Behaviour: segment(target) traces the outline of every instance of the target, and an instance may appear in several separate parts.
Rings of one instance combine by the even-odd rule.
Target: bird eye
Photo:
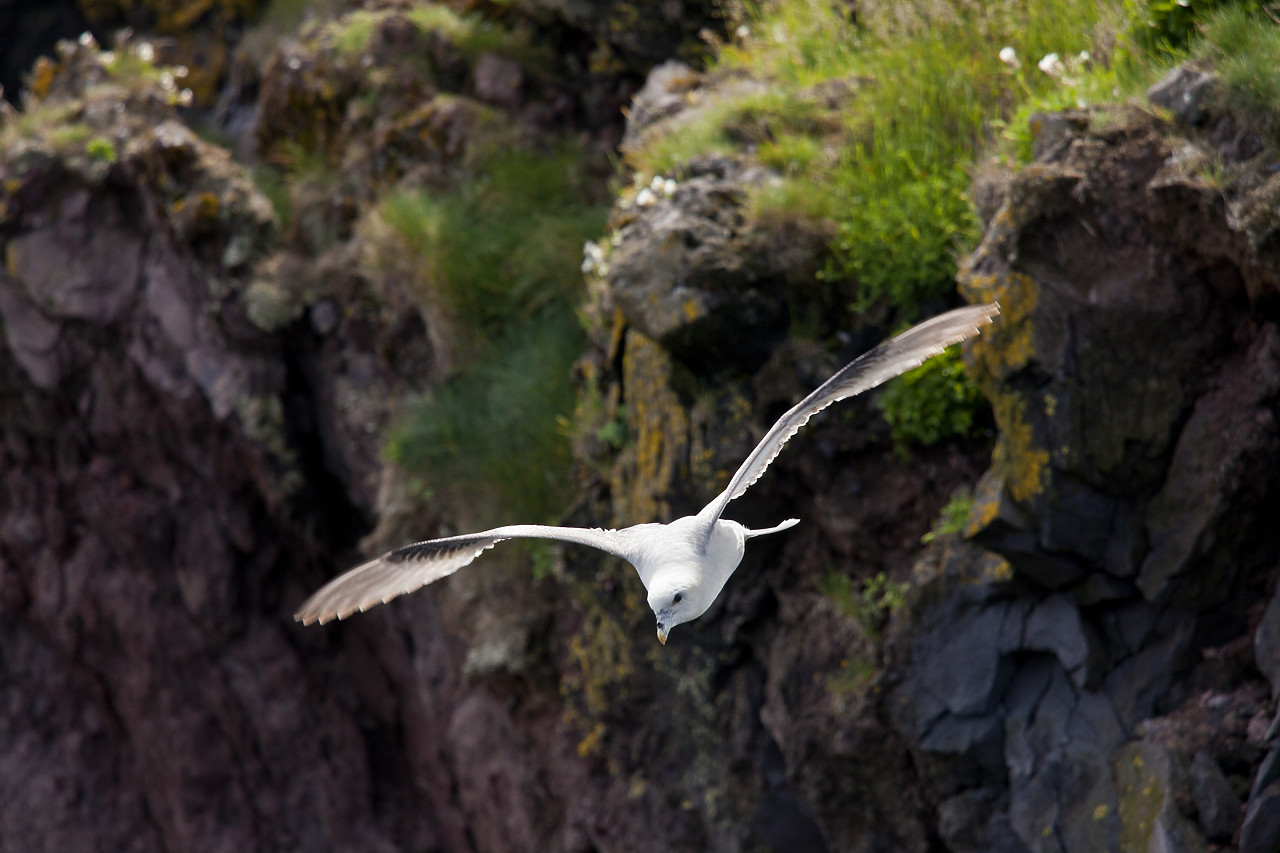
[[[683,600],[684,596],[684,592],[679,592],[674,595],[673,600],[673,604],[678,604]]]

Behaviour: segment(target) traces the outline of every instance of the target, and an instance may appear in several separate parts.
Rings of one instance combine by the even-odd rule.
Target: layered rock
[[[1271,306],[1280,276],[1270,257],[1276,234],[1255,213],[1270,198],[1269,157],[1257,143],[1241,144],[1229,118],[1201,131],[1131,110],[1106,122],[1089,113],[1052,120],[1031,166],[990,179],[985,237],[960,274],[970,298],[1001,301],[1002,320],[971,349],[975,376],[993,404],[1000,433],[991,468],[977,490],[968,535],[1009,562],[992,572],[967,545],[920,569],[927,583],[897,636],[902,673],[888,706],[926,773],[945,842],[955,850],[1205,849],[1233,838],[1249,849],[1265,849],[1266,745],[1274,705],[1257,672],[1270,676],[1271,627],[1256,604],[1273,586],[1278,544],[1269,523],[1280,497],[1265,473],[1280,460],[1280,439],[1273,409],[1280,358]],[[1223,157],[1233,178],[1226,187],[1205,178],[1202,164]],[[1251,805],[1242,814],[1237,790],[1252,777]],[[1202,87],[1199,75],[1177,78]]]

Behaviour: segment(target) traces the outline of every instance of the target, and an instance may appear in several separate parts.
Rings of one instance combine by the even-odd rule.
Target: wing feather
[[[727,504],[743,494],[760,478],[788,441],[814,415],[836,402],[869,390],[915,367],[949,347],[974,335],[1000,312],[997,303],[960,307],[921,323],[878,345],[844,367],[781,417],[752,451],[731,479],[726,489],[699,514],[700,521],[709,525],[721,516]]]
[[[295,619],[308,625],[342,619],[444,578],[471,563],[481,554],[503,540],[522,537],[558,540],[591,546],[631,561],[633,554],[633,538],[625,531],[528,525],[512,525],[481,532],[418,542],[398,548],[358,566],[335,578],[311,596],[295,615]]]

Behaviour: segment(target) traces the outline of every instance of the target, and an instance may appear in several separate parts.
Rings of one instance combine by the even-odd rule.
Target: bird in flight
[[[342,619],[446,577],[465,566],[500,541],[520,537],[556,540],[594,547],[632,563],[646,589],[648,603],[657,618],[657,639],[665,645],[670,630],[705,613],[743,558],[746,540],[788,529],[800,521],[793,518],[766,529],[755,530],[721,517],[727,505],[755,483],[789,440],[815,414],[834,403],[873,388],[974,335],[1000,312],[997,303],[961,307],[927,320],[882,343],[845,366],[786,413],[768,431],[731,478],[726,488],[699,512],[668,523],[645,523],[617,530],[533,525],[508,525],[481,532],[428,540],[398,548],[341,574],[310,597],[294,617],[305,624]]]

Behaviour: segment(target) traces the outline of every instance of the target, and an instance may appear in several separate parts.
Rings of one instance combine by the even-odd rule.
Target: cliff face
[[[400,401],[439,382],[455,355],[447,325],[395,267],[376,264],[366,213],[381,190],[408,181],[440,187],[471,154],[473,134],[500,124],[509,138],[534,139],[567,122],[606,141],[604,87],[580,101],[563,79],[422,33],[395,3],[370,20],[368,64],[331,30],[282,51],[260,86],[265,115],[254,143],[265,156],[306,138],[332,174],[296,189],[287,222],[228,154],[183,125],[163,73],[124,75],[91,45],[68,50],[25,115],[9,115],[0,172],[0,394],[0,609],[1,846],[5,849],[934,850],[1271,849],[1280,753],[1269,738],[1280,679],[1280,605],[1274,600],[1278,365],[1274,292],[1280,280],[1273,153],[1228,118],[1194,126],[1141,111],[1043,116],[1035,163],[981,180],[985,237],[961,273],[967,297],[999,300],[1004,313],[966,355],[996,417],[997,443],[954,442],[898,457],[870,400],[852,400],[807,426],[732,515],[751,525],[799,516],[802,526],[756,543],[714,609],[659,646],[633,570],[595,554],[565,549],[536,580],[521,554],[496,551],[451,581],[333,627],[302,629],[289,614],[313,587],[360,557],[359,538],[377,526],[370,548],[433,534],[467,512],[415,494],[379,453]],[[772,176],[746,157],[706,156],[649,192],[624,194],[610,221],[617,243],[591,277],[570,524],[609,525],[683,514],[711,497],[771,419],[863,346],[834,354],[788,335],[793,309],[831,297],[809,283],[822,258],[823,233],[788,222],[761,228],[744,214],[745,188]],[[632,139],[697,101],[698,75],[667,67],[632,110]],[[966,533],[918,543],[955,489],[977,483]]]

